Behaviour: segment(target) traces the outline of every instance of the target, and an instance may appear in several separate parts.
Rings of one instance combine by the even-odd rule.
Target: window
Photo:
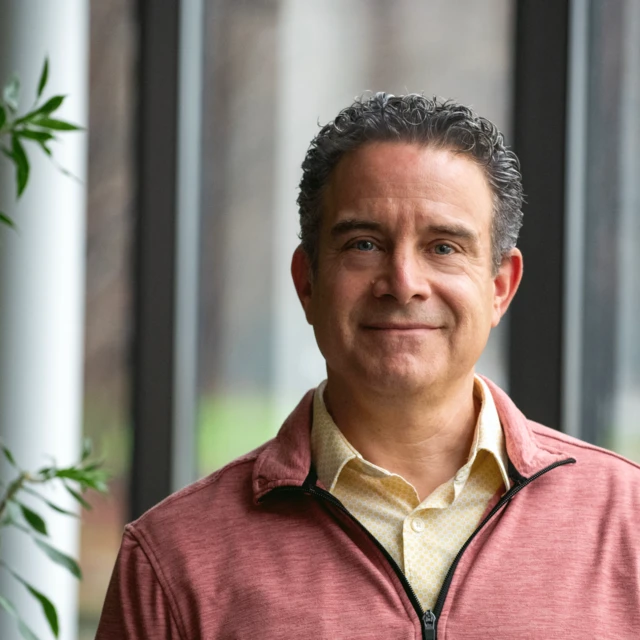
[[[568,286],[570,320],[567,339],[569,370],[568,431],[640,462],[640,431],[638,424],[640,405],[640,254],[637,249],[640,244],[640,162],[637,149],[640,144],[640,5],[633,0],[601,0],[581,5],[573,37],[579,39],[574,70],[585,82],[575,85],[570,117],[574,118],[575,133],[570,146],[570,160],[573,164],[574,188],[570,193],[569,260],[574,266]]]

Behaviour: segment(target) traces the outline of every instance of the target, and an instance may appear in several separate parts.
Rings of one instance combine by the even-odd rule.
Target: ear
[[[519,249],[515,248],[504,256],[498,272],[494,279],[494,291],[493,308],[492,327],[496,327],[507,310],[519,286],[522,277],[523,269],[523,260],[522,255]]]
[[[291,272],[295,288],[304,311],[308,323],[313,325],[312,302],[313,286],[311,265],[308,256],[301,246],[298,246],[294,252],[291,265]]]

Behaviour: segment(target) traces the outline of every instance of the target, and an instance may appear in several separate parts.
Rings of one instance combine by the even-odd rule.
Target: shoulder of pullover
[[[540,424],[533,421],[528,422],[540,446],[549,450],[562,451],[585,462],[602,465],[624,474],[628,477],[636,477],[640,481],[640,465],[614,452],[589,443]]]
[[[148,554],[151,546],[165,546],[185,537],[199,537],[196,532],[201,531],[203,535],[208,535],[211,530],[218,530],[253,507],[252,474],[256,460],[267,443],[259,448],[233,461],[202,479],[172,494],[125,527],[125,531],[136,539]]]
[[[562,491],[566,491],[566,499],[570,501],[573,508],[582,512],[586,509],[590,511],[600,509],[612,516],[616,513],[637,523],[640,510],[640,465],[616,453],[591,444],[536,423],[530,423],[532,432],[540,447],[563,452],[564,456],[574,458],[577,462],[563,473],[554,475],[549,481],[553,480],[558,495],[562,495]]]

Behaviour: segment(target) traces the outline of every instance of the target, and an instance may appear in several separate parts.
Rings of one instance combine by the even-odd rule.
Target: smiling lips
[[[378,323],[362,325],[364,329],[383,331],[421,331],[434,330],[440,328],[437,326],[432,324],[420,323],[405,323],[384,322]]]

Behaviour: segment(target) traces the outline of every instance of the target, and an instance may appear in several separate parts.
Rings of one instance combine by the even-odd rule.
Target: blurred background
[[[64,94],[71,73],[80,74],[87,104],[83,182],[85,202],[80,249],[83,253],[83,340],[82,427],[113,476],[108,497],[90,495],[94,509],[82,518],[77,549],[84,572],[73,620],[62,632],[63,640],[93,638],[124,524],[168,494],[270,438],[304,392],[324,378],[322,361],[289,281],[289,258],[297,243],[296,201],[301,161],[315,131],[355,98],[369,91],[416,92],[457,99],[495,122],[521,158],[527,202],[521,246],[525,256],[525,278],[513,308],[492,336],[478,369],[506,389],[529,417],[640,461],[640,158],[640,4],[634,0],[482,0],[170,0],[56,0],[73,8],[69,36],[83,39],[87,66],[74,71],[49,50],[52,74]],[[0,54],[28,46],[12,37],[11,17],[27,11],[31,22],[45,21],[46,1],[0,0]],[[23,274],[12,274],[6,265],[0,288],[0,324]],[[0,239],[29,257],[28,237],[4,230]],[[6,345],[20,338],[7,330],[0,338],[0,362],[8,358]],[[0,389],[10,388],[10,367],[0,368]],[[11,441],[10,425],[0,422],[0,435]]]

